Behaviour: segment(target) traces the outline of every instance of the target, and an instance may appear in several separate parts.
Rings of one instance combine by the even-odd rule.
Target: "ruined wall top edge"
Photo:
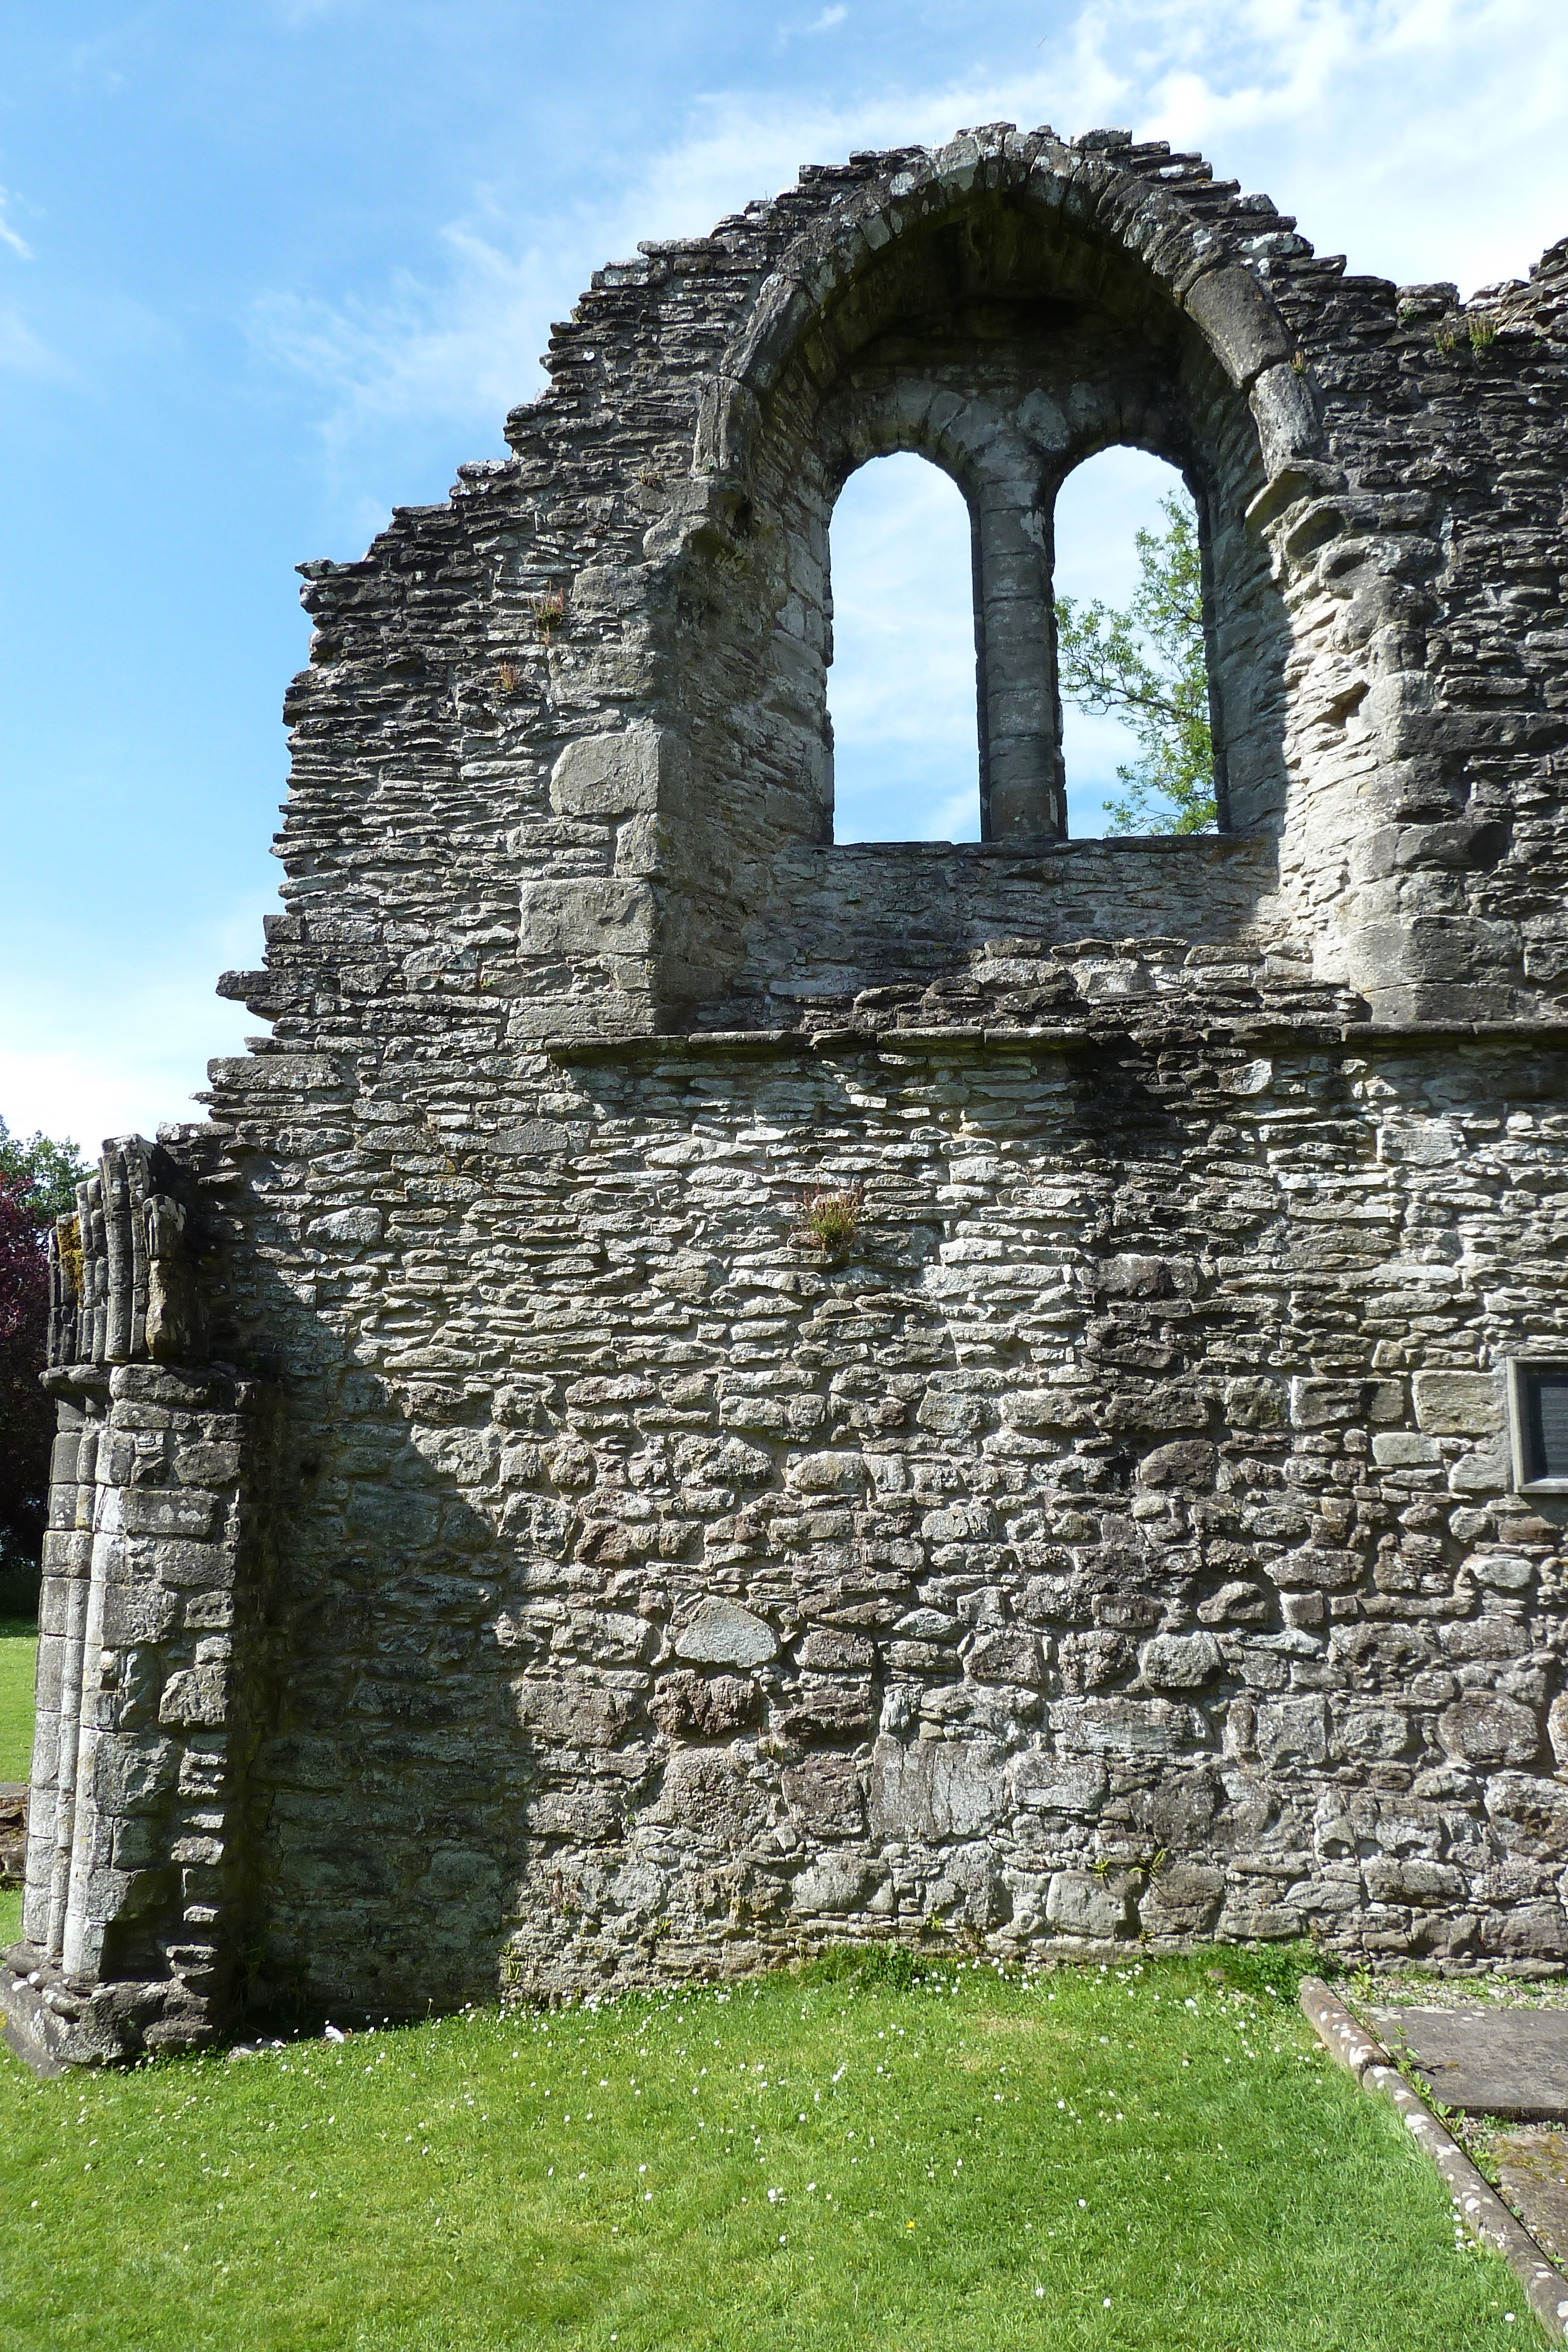
[[[550,341],[549,388],[507,418],[512,457],[463,467],[449,501],[400,510],[360,562],[302,564],[317,637],[288,699],[296,766],[282,840],[287,915],[273,928],[268,976],[237,975],[229,990],[286,1026],[303,956],[369,931],[390,969],[480,930],[508,970],[517,1037],[748,1023],[775,990],[842,994],[964,968],[988,939],[1177,934],[1303,960],[1315,984],[1383,1020],[1540,1020],[1563,1010],[1561,764],[1568,734],[1560,659],[1568,242],[1465,310],[1450,284],[1400,289],[1315,254],[1291,219],[1191,156],[1108,131],[1069,142],[1002,125],[820,168],[695,239],[656,242],[601,271]],[[1222,726],[1221,825],[1267,848],[1252,884],[1210,867],[1128,902],[1125,866],[1054,898],[1017,880],[955,883],[946,915],[911,903],[896,860],[876,887],[833,846],[826,522],[844,473],[889,447],[915,447],[955,473],[977,515],[1012,504],[1024,530],[988,553],[1039,671],[1013,687],[1019,646],[997,639],[979,683],[981,824],[1001,847],[1042,847],[1061,831],[1049,563],[1018,597],[1018,568],[1068,470],[1112,440],[1134,441],[1178,465],[1197,497],[1216,590],[1209,660]],[[999,291],[1006,331],[977,310]],[[840,952],[846,916],[864,951]]]

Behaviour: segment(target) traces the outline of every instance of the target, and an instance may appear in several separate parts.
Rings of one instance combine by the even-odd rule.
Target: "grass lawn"
[[[1508,2271],[1458,2245],[1447,2194],[1389,2113],[1327,2063],[1290,2001],[1216,1988],[1200,1960],[1137,1964],[1001,1981],[988,1966],[956,1966],[909,1990],[817,1969],[750,1985],[541,2015],[482,2012],[404,2029],[38,2084],[13,2061],[0,2067],[0,2344],[56,2351],[220,2352],[550,2347],[722,2352],[845,2347],[1137,2347],[1137,2352],[1469,2352],[1542,2342]]]
[[[30,1773],[34,1706],[34,1684],[37,1638],[36,1622],[0,1618],[0,1780],[26,1780]]]
[[[37,1627],[32,1622],[0,1619],[0,1780],[26,1780],[30,1774]],[[16,1939],[20,1931],[21,1889],[0,1887],[0,1950]]]
[[[1542,2342],[1506,2268],[1457,2242],[1448,2195],[1391,2115],[1325,2061],[1266,1955],[1229,1955],[1230,1986],[1214,1984],[1203,1958],[1002,1979],[988,1966],[950,1962],[913,1988],[831,1961],[751,1984],[542,2015],[486,2011],[407,2028],[40,2082],[0,2050],[0,2348],[20,2352],[1477,2352]],[[0,1628],[0,1777],[24,1777],[31,1716],[31,1628]]]

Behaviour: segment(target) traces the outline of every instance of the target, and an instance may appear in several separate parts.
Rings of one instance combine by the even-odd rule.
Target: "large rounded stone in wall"
[[[676,1654],[685,1661],[751,1667],[767,1662],[777,1654],[779,1642],[768,1624],[741,1604],[720,1599],[704,1600],[675,1641]]]
[[[1520,1766],[1532,1761],[1540,1742],[1540,1727],[1532,1710],[1504,1696],[1479,1693],[1464,1696],[1444,1710],[1437,1726],[1444,1748],[1451,1755],[1479,1767]]]

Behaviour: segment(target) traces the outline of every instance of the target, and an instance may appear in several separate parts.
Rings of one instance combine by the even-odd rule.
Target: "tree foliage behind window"
[[[1161,501],[1166,530],[1136,532],[1140,578],[1127,610],[1118,611],[1096,601],[1081,609],[1065,595],[1057,601],[1059,684],[1062,697],[1088,714],[1116,716],[1131,728],[1140,748],[1135,761],[1116,770],[1123,794],[1104,803],[1111,833],[1197,833],[1214,827],[1217,818],[1201,592],[1201,561],[1194,517],[1185,499],[1172,494]]]

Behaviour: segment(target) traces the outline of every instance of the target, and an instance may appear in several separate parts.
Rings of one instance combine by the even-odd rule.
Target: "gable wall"
[[[125,1879],[103,1879],[97,1994],[33,1945],[65,2053],[201,2037],[243,1993],[409,2008],[509,1984],[545,1992],[757,1960],[831,1935],[974,1936],[999,1951],[1186,1935],[1319,1932],[1347,1949],[1559,1965],[1564,1747],[1560,1506],[1512,1494],[1499,1413],[1504,1359],[1566,1345],[1554,1205],[1561,1181],[1562,303],[1568,254],[1487,303],[1496,337],[1472,346],[1444,290],[1349,280],[1269,208],[1160,149],[989,131],[821,173],[702,238],[606,271],[552,342],[552,389],[509,421],[513,459],[465,468],[448,503],[401,512],[360,564],[304,566],[317,640],[289,698],[295,761],[266,971],[225,981],[275,1026],[255,1053],[214,1065],[209,1122],[168,1133],[164,1217],[194,1309],[110,1352],[66,1316],[54,1378],[69,1423],[49,1601],[80,1709],[89,1600],[120,1589],[88,1711],[106,1743],[153,1723],[208,1758],[118,1837],[118,1783],[87,1784],[56,1708],[54,1781]],[[838,850],[827,843],[812,523],[780,562],[768,509],[789,403],[841,377],[833,307],[904,216],[996,202],[1048,204],[1071,239],[1120,238],[1207,354],[1235,460],[1212,544],[1246,543],[1281,654],[1270,673],[1239,618],[1228,651],[1283,778],[1228,838]],[[833,1261],[800,1237],[803,1193],[864,1186],[855,1244]],[[214,1551],[196,1605],[178,1496],[205,1464]]]

